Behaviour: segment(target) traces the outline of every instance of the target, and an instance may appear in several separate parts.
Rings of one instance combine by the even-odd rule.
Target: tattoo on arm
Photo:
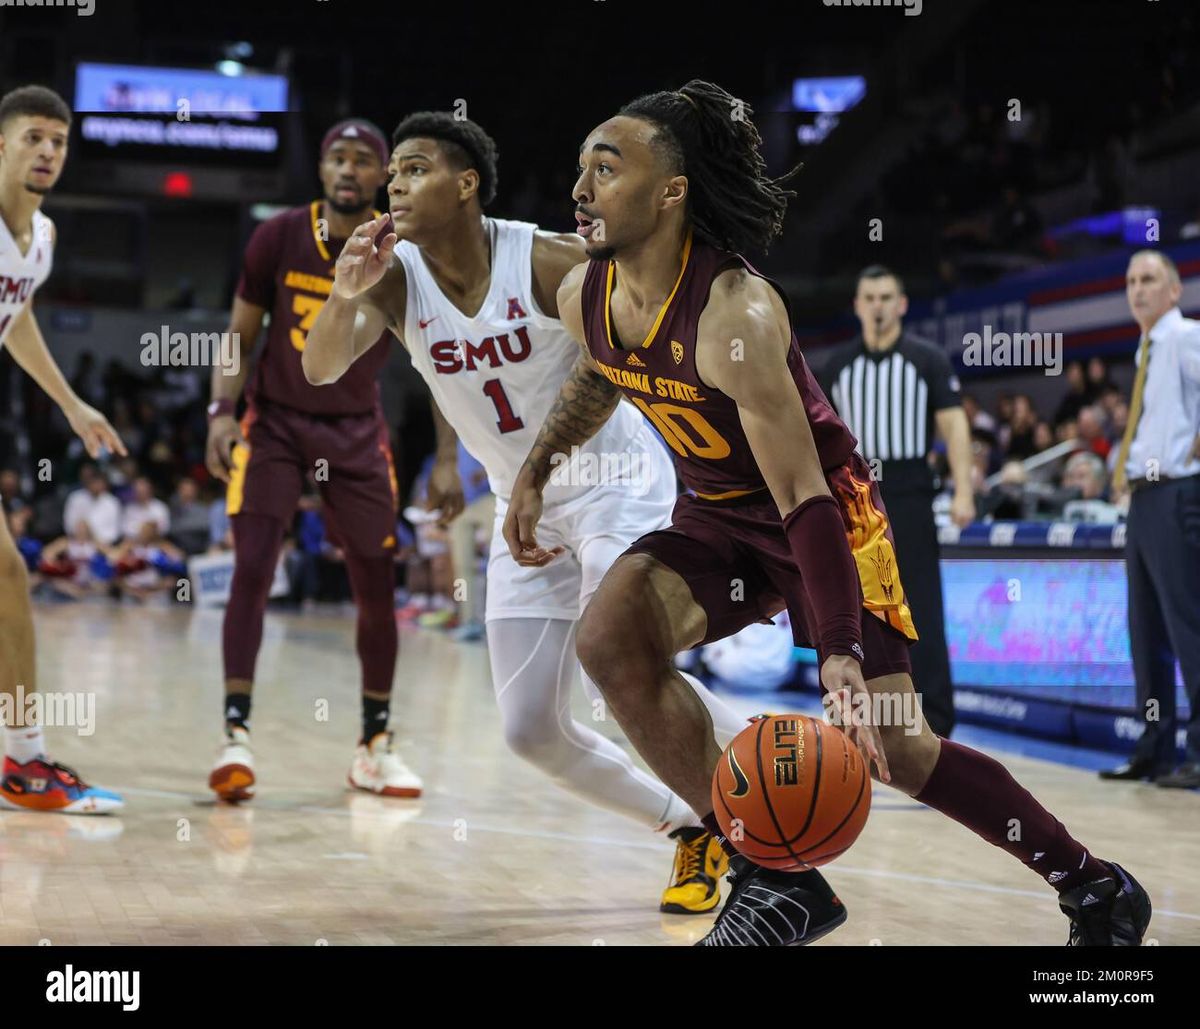
[[[582,445],[602,428],[620,401],[620,390],[593,370],[588,359],[581,355],[561,388],[557,398],[538,435],[525,462],[525,468],[533,474],[536,483],[541,486],[547,481],[553,467],[553,454],[569,452],[571,447]]]

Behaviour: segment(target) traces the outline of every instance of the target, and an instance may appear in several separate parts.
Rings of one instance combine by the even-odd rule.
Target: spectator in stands
[[[71,387],[76,393],[90,404],[98,409],[103,409],[105,400],[103,383],[98,369],[96,365],[95,356],[91,351],[85,351],[80,355],[75,371],[70,380]]]
[[[1077,430],[1076,437],[1081,445],[1103,459],[1107,458],[1111,446],[1106,433],[1106,423],[1102,409],[1097,404],[1082,408],[1077,418]]]
[[[1074,453],[1064,467],[1061,484],[1064,489],[1079,490],[1079,499],[1089,500],[1103,499],[1107,484],[1107,470],[1104,461],[1095,453],[1088,451]]]
[[[1060,443],[1078,438],[1078,418],[1060,423],[1056,426],[1055,432],[1056,442]]]
[[[110,559],[116,570],[115,584],[121,596],[143,602],[154,594],[174,589],[180,576],[186,573],[186,554],[163,537],[156,519],[147,518],[141,522],[135,535],[128,536],[111,552]]]
[[[1066,377],[1068,385],[1068,391],[1055,410],[1054,425],[1077,418],[1079,412],[1089,401],[1088,386],[1083,364],[1076,360],[1068,363],[1066,370]]]
[[[64,530],[67,536],[75,536],[77,528],[81,522],[86,522],[93,540],[100,546],[107,547],[115,543],[121,533],[121,509],[119,501],[110,491],[107,476],[95,464],[88,462],[81,467],[80,476],[81,486],[68,495],[64,509],[63,520]]]
[[[998,395],[996,402],[996,421],[998,429],[1001,429],[1011,421],[1013,415],[1014,403],[1014,399],[1012,395],[1006,392]]]
[[[1003,187],[999,208],[993,217],[990,234],[992,244],[1005,251],[1024,253],[1039,251],[1043,226],[1042,220],[1036,209],[1028,199],[1021,195],[1015,185],[1010,184]]]
[[[1053,429],[1049,423],[1045,421],[1039,421],[1034,430],[1034,453],[1040,453],[1048,449],[1053,446],[1055,441]]]
[[[38,567],[53,595],[75,599],[106,593],[111,573],[111,566],[108,560],[111,548],[97,541],[87,519],[78,519],[68,535],[55,539],[43,549]]]
[[[1012,458],[1023,459],[1033,455],[1037,451],[1034,436],[1038,420],[1030,398],[1025,394],[1017,394],[1012,401],[1012,413],[1007,426],[1007,437],[1004,441],[1006,454]]]
[[[976,398],[972,395],[963,394],[963,408],[972,429],[978,428],[994,434],[996,430],[996,422],[994,417],[989,413],[981,408]]]
[[[1106,361],[1102,357],[1094,356],[1087,363],[1087,392],[1089,403],[1093,403],[1101,399],[1106,390],[1119,390],[1116,384],[1111,378],[1109,374]]]
[[[154,496],[153,486],[147,477],[141,475],[133,482],[133,499],[125,506],[122,517],[122,535],[129,541],[140,539],[142,526],[151,521],[157,527],[157,536],[165,536],[170,527],[170,515],[166,505]]]
[[[208,553],[218,553],[234,549],[231,524],[226,507],[226,500],[224,496],[218,496],[208,504],[208,516],[209,532]]]
[[[110,466],[109,477],[110,489],[123,507],[133,501],[134,493],[134,483],[140,473],[136,459],[131,456],[127,456],[118,459]]]
[[[458,447],[458,469],[464,497],[464,509],[449,525],[451,553],[454,577],[464,584],[465,596],[456,589],[455,598],[459,603],[458,617],[460,624],[454,633],[456,640],[467,641],[482,639],[484,635],[484,579],[479,573],[480,557],[487,555],[495,516],[495,503],[484,468],[459,442]]]
[[[42,543],[30,535],[30,526],[34,509],[28,505],[19,504],[6,508],[6,514],[9,531],[31,575],[30,588],[35,588],[40,580],[32,578],[42,551]]]
[[[1020,460],[1008,460],[1001,468],[999,481],[987,494],[982,505],[984,510],[998,520],[1022,520],[1025,516],[1025,487],[1028,482],[1028,473]]]
[[[0,471],[0,506],[5,512],[10,512],[18,508],[28,506],[27,499],[23,496],[19,474],[15,469],[7,468]]]
[[[976,427],[971,430],[972,448],[972,488],[977,493],[984,489],[983,483],[985,479],[999,469],[1001,461],[1001,453],[996,434],[984,428]]]
[[[1176,264],[1163,251],[1143,250],[1132,255],[1127,273],[1127,299],[1141,333],[1130,413],[1114,469],[1113,494],[1116,499],[1128,493],[1128,517],[1125,554],[1128,585],[1129,638],[1136,683],[1137,713],[1145,726],[1130,762],[1100,774],[1105,779],[1156,778],[1161,787],[1200,788],[1200,575],[1200,450],[1196,438],[1200,423],[1200,322],[1184,318],[1178,306],[1183,287]],[[1191,712],[1185,730],[1185,762],[1176,769],[1176,658],[1179,662]]]
[[[209,542],[209,512],[200,499],[198,483],[190,478],[183,478],[179,482],[169,507],[170,539],[188,555],[205,553]]]
[[[1129,412],[1129,405],[1125,399],[1121,397],[1115,405],[1110,418],[1109,424],[1108,439],[1114,450],[1124,435],[1128,424]],[[1112,450],[1109,455],[1112,456]]]

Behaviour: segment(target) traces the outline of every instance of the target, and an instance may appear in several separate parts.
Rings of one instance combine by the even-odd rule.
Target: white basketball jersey
[[[4,220],[0,217],[0,348],[12,325],[33,294],[48,279],[52,264],[52,245],[49,219],[39,211],[33,213],[33,240],[27,253],[22,255]]]
[[[415,367],[425,379],[439,407],[469,452],[486,468],[493,493],[507,501],[516,476],[581,350],[558,320],[543,314],[535,303],[532,286],[532,244],[536,226],[530,223],[484,218],[491,241],[491,281],[487,295],[475,317],[466,316],[448,300],[429,271],[417,245],[403,240],[394,248],[408,278],[404,339]],[[551,477],[544,494],[547,506],[577,497],[593,486],[615,480],[622,460],[631,453],[634,461],[665,475],[671,462],[632,406],[622,402],[602,430],[581,448],[576,460]]]

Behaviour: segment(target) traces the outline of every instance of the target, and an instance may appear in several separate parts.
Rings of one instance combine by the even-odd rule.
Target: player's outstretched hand
[[[851,656],[831,655],[825,659],[820,672],[821,681],[827,693],[825,698],[835,725],[842,729],[859,748],[870,764],[873,760],[883,783],[890,782],[890,772],[881,739],[872,719],[871,696],[862,676],[860,663]]]
[[[543,500],[541,491],[531,486],[522,485],[519,478],[514,486],[503,526],[503,535],[512,556],[519,565],[529,567],[543,567],[564,551],[562,546],[546,549],[539,546],[536,537],[536,529],[542,514]]]
[[[86,404],[81,402],[63,411],[71,428],[83,442],[89,456],[96,459],[102,448],[121,456],[127,456],[127,449],[115,430],[101,412]]]
[[[464,491],[460,475],[455,461],[434,462],[430,473],[426,493],[426,508],[441,512],[437,524],[443,528],[460,515],[465,506]]]
[[[245,442],[236,419],[230,415],[224,415],[213,418],[209,426],[206,448],[206,468],[215,478],[228,483],[230,478],[230,470],[232,466],[232,451],[235,446]]]
[[[336,262],[333,292],[343,299],[352,299],[372,287],[381,280],[392,261],[393,251],[398,238],[395,232],[389,232],[376,247],[375,242],[376,236],[390,221],[390,215],[384,214],[358,226],[346,243]]]

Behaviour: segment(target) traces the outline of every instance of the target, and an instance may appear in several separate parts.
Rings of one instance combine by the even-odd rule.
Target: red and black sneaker
[[[120,810],[124,805],[123,799],[115,792],[88,785],[71,769],[64,765],[39,757],[20,765],[12,758],[6,756],[0,781],[0,807],[72,814],[104,814]]]

